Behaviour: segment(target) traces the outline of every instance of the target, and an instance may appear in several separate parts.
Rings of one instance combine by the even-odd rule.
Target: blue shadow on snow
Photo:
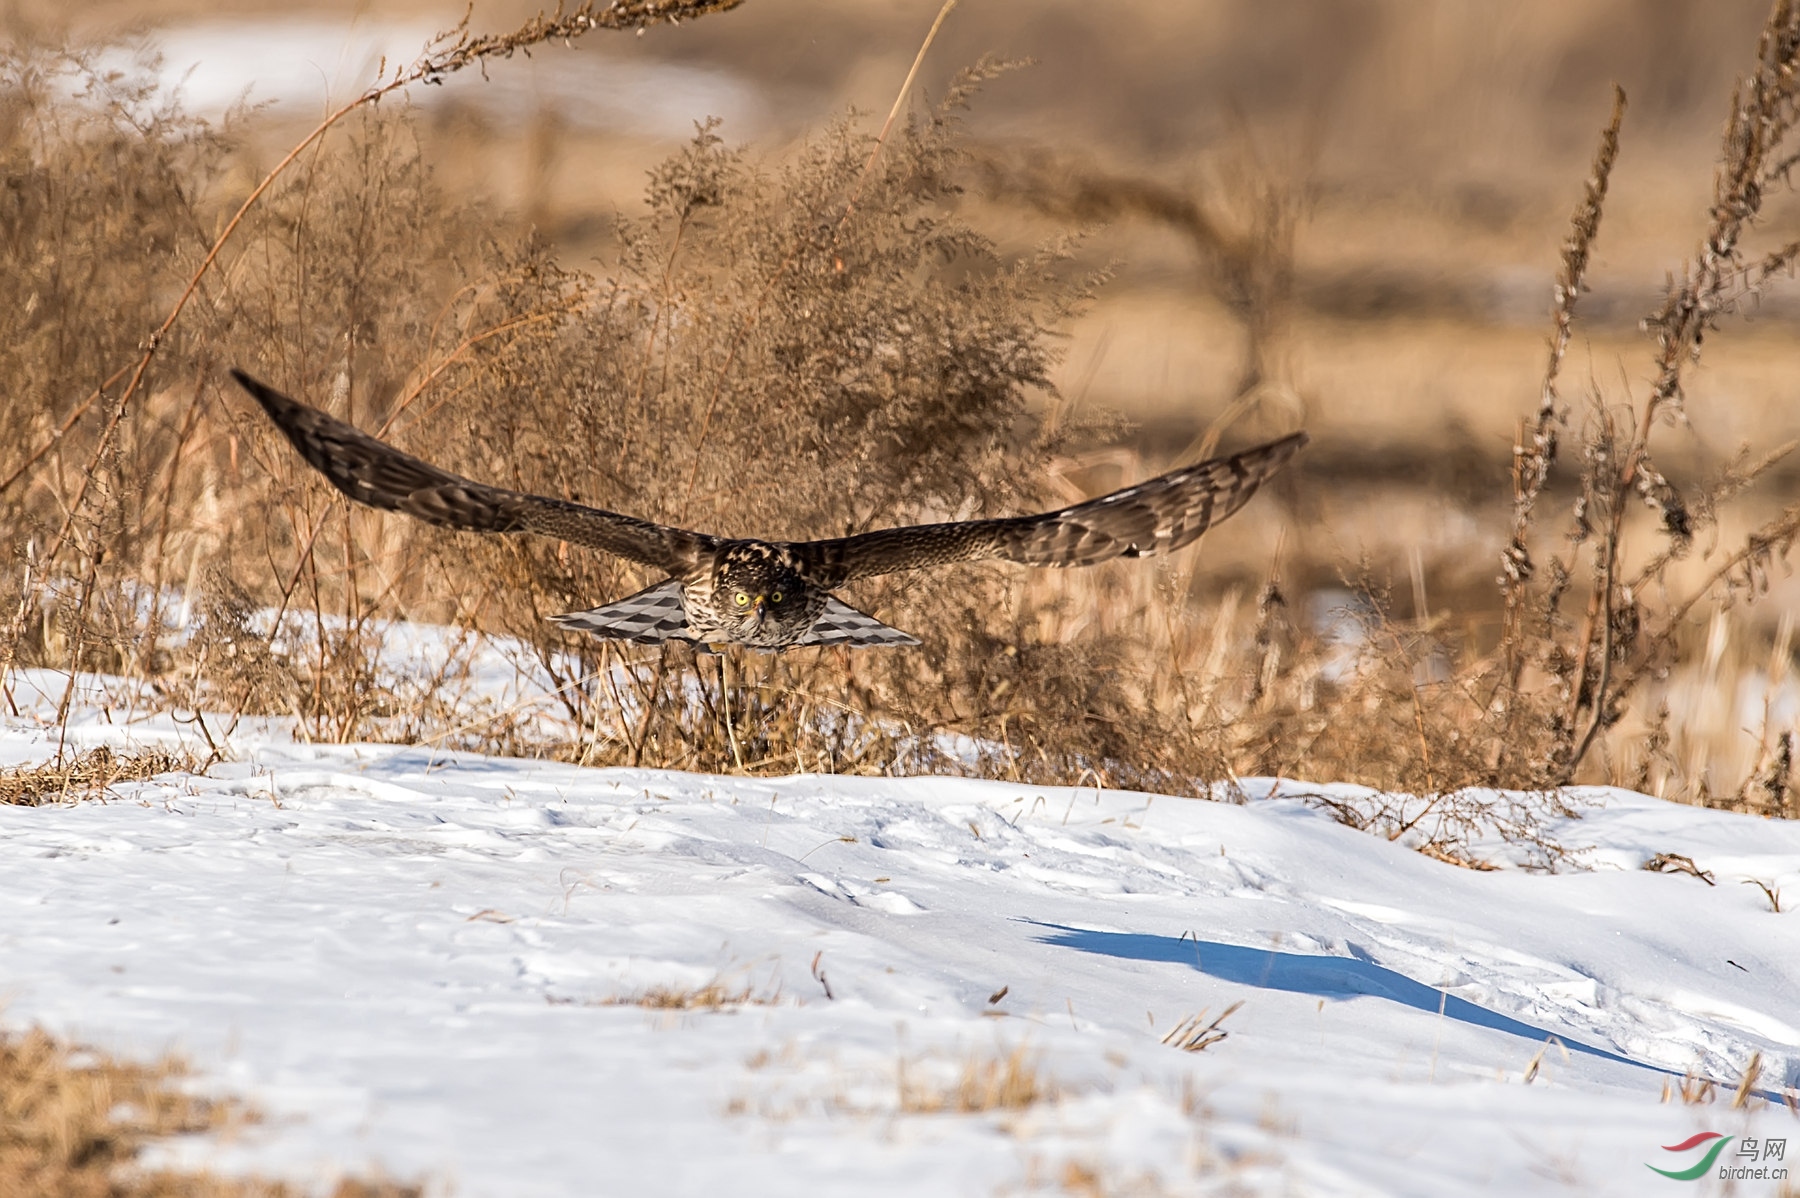
[[[1114,958],[1184,964],[1214,978],[1242,985],[1336,999],[1370,996],[1386,999],[1435,1015],[1441,1010],[1443,1017],[1541,1043],[1550,1037],[1572,1051],[1665,1074],[1669,1071],[1587,1045],[1486,1009],[1416,981],[1361,956],[1344,957],[1300,954],[1222,943],[1147,934],[1102,932],[1028,921],[1052,932],[1036,938],[1043,943]]]

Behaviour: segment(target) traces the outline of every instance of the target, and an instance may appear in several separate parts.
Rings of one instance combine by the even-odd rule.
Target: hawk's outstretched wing
[[[482,532],[530,532],[591,547],[683,577],[691,573],[714,537],[560,500],[489,486],[452,474],[402,452],[319,410],[296,401],[236,369],[230,373],[260,404],[308,463],[348,497],[380,509],[399,511],[438,526]]]
[[[1238,510],[1265,480],[1287,462],[1309,439],[1303,432],[1229,456],[1211,459],[1069,508],[1031,516],[893,528],[842,538],[801,543],[789,547],[821,586],[834,587],[854,579],[963,561],[1001,559],[1039,566],[1089,565],[1117,557],[1138,557],[1173,551],[1193,542],[1204,530]]]

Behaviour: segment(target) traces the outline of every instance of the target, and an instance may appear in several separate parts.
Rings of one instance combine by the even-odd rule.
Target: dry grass
[[[952,1054],[941,1050],[900,1056],[892,1073],[872,1063],[865,1071],[850,1072],[833,1062],[822,1076],[813,1071],[810,1056],[791,1043],[778,1051],[760,1050],[745,1060],[746,1068],[757,1073],[772,1071],[775,1076],[762,1077],[756,1093],[733,1096],[726,1105],[726,1114],[785,1120],[807,1115],[825,1116],[882,1117],[898,1114],[925,1115],[990,1114],[1005,1116],[1081,1092],[1050,1074],[1043,1066],[1041,1053],[1023,1043]]]
[[[680,646],[642,650],[559,637],[542,618],[651,581],[564,545],[454,536],[347,506],[320,485],[223,379],[236,364],[468,475],[727,533],[801,537],[1056,504],[1170,464],[1117,441],[1121,424],[1054,386],[1068,330],[1100,283],[1067,237],[1004,248],[971,221],[1006,206],[1067,223],[1105,218],[1179,230],[1224,330],[1208,348],[1232,387],[1186,440],[1189,457],[1235,426],[1280,432],[1331,386],[1296,267],[1313,196],[1238,142],[1233,165],[1198,190],[1073,158],[974,150],[960,122],[974,87],[1002,69],[986,62],[878,144],[847,118],[786,154],[751,157],[707,127],[652,172],[639,214],[617,221],[603,265],[591,274],[438,185],[413,118],[362,103],[271,172],[237,141],[163,106],[129,78],[97,76],[83,55],[13,49],[0,76],[0,154],[14,184],[0,220],[0,282],[26,299],[0,316],[0,359],[18,384],[0,405],[0,520],[16,553],[0,567],[0,663],[102,670],[149,682],[180,707],[282,715],[313,739],[413,738],[580,761],[763,773],[958,770],[1014,779],[1201,792],[1212,778],[1300,774],[1366,782],[1394,799],[1338,805],[1345,820],[1466,864],[1483,835],[1536,843],[1568,780],[1621,782],[1690,801],[1792,815],[1791,646],[1743,611],[1785,557],[1797,517],[1749,515],[1780,455],[1723,455],[1665,423],[1684,413],[1702,336],[1773,285],[1792,248],[1747,249],[1786,166],[1794,16],[1781,5],[1734,111],[1701,248],[1654,318],[1649,384],[1569,383],[1593,256],[1631,126],[1614,112],[1570,228],[1548,361],[1515,450],[1481,449],[1510,509],[1470,501],[1457,538],[1394,513],[1409,503],[1444,518],[1439,493],[1355,492],[1336,485],[1356,453],[1321,445],[1197,555],[1064,573],[971,569],[877,581],[846,597],[925,638],[913,653],[734,654],[709,666]],[[455,698],[481,634],[515,638],[562,718],[466,712]],[[422,679],[396,680],[382,664],[390,618],[443,622],[472,634]],[[1711,699],[1748,669],[1764,670],[1772,699],[1754,745]],[[1382,561],[1332,536],[1360,525],[1414,531]],[[1429,479],[1465,500],[1475,458]],[[1513,786],[1548,797],[1496,798],[1473,784]],[[439,56],[477,54],[466,29]],[[141,253],[106,253],[131,228]],[[57,73],[89,88],[74,101]]]
[[[1758,50],[1757,67],[1735,96],[1713,206],[1699,253],[1649,320],[1655,377],[1643,395],[1609,394],[1593,379],[1574,410],[1562,399],[1560,377],[1619,152],[1626,99],[1619,92],[1565,246],[1548,360],[1535,416],[1523,423],[1514,453],[1513,528],[1504,552],[1499,627],[1486,632],[1464,610],[1430,610],[1420,554],[1412,551],[1410,596],[1393,594],[1391,565],[1364,562],[1349,573],[1347,634],[1335,651],[1284,619],[1276,582],[1265,590],[1252,640],[1262,659],[1246,709],[1225,710],[1220,724],[1235,731],[1271,720],[1238,741],[1231,764],[1243,772],[1349,777],[1418,796],[1374,805],[1334,804],[1346,820],[1398,838],[1429,820],[1419,846],[1437,855],[1468,860],[1465,844],[1477,827],[1531,841],[1541,814],[1561,814],[1554,805],[1446,793],[1477,784],[1550,791],[1576,779],[1629,782],[1672,796],[1731,805],[1704,776],[1684,778],[1665,761],[1669,717],[1639,695],[1656,690],[1692,653],[1702,615],[1718,624],[1735,605],[1760,593],[1800,527],[1795,508],[1743,530],[1726,516],[1727,506],[1779,463],[1791,446],[1713,463],[1711,481],[1677,488],[1656,466],[1663,425],[1679,414],[1702,336],[1765,292],[1794,255],[1793,245],[1750,252],[1746,241],[1790,161],[1782,147],[1791,123],[1795,17],[1788,5],[1776,4]],[[1195,198],[1078,168],[1046,171],[990,170],[996,188],[1021,190],[1036,206],[1075,215],[1138,215],[1170,225],[1190,240],[1223,283],[1221,298],[1244,327],[1243,378],[1263,380],[1264,330],[1282,327],[1283,286],[1233,284],[1234,278],[1287,279],[1279,267],[1220,269],[1242,257],[1282,256],[1284,238],[1254,231],[1281,228],[1288,203],[1272,185],[1253,189],[1266,216],[1229,227]],[[1762,747],[1735,793],[1736,805],[1784,814],[1792,737],[1766,720]],[[1582,439],[1584,453],[1554,495],[1565,525],[1552,537],[1539,527],[1561,440]],[[1778,687],[1789,671],[1784,633],[1771,660],[1770,687]],[[1715,704],[1719,679],[1711,669],[1704,689]],[[1585,610],[1571,615],[1563,607],[1585,593]]]
[[[944,1082],[920,1075],[935,1071],[928,1063],[909,1065],[902,1060],[897,1077],[898,1110],[912,1114],[967,1113],[1022,1110],[1044,1102],[1055,1102],[1067,1091],[1041,1068],[1040,1054],[1023,1042],[1001,1055],[973,1053],[961,1064],[954,1081]]]
[[[183,1067],[171,1058],[147,1066],[121,1061],[91,1049],[77,1048],[36,1030],[0,1036],[0,1194],[50,1198],[290,1198],[298,1192],[286,1184],[187,1171],[143,1171],[134,1163],[145,1148],[169,1137],[226,1134],[255,1117],[241,1104],[198,1098],[182,1090]],[[332,1191],[333,1198],[417,1198],[423,1188],[388,1181],[345,1178]]]
[[[1231,1005],[1208,1022],[1205,1010],[1187,1017],[1175,1025],[1162,1039],[1163,1044],[1175,1047],[1185,1052],[1201,1052],[1229,1037],[1229,1033],[1222,1028],[1222,1023],[1244,1004],[1240,1001]]]
[[[1769,904],[1772,912],[1776,914],[1782,914],[1781,890],[1767,882],[1753,878],[1740,879],[1742,884],[1755,886],[1762,893]]]
[[[103,746],[50,764],[0,771],[0,804],[39,806],[75,802],[103,795],[109,787],[119,782],[146,780],[161,774],[194,769],[198,763],[185,755],[156,750],[121,756]]]
[[[750,984],[734,985],[721,978],[716,978],[700,986],[661,985],[601,1000],[594,1005],[613,1006],[636,1006],[658,1011],[717,1011],[752,1006],[774,1006],[786,1002],[778,986],[773,989],[760,989]]]

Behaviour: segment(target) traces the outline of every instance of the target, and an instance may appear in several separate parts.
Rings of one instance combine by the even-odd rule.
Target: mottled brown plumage
[[[1178,470],[1105,496],[1053,512],[1018,517],[909,526],[826,540],[786,542],[720,538],[582,505],[477,483],[432,466],[234,370],[233,375],[260,404],[305,459],[343,493],[370,506],[404,513],[443,527],[484,532],[530,532],[587,546],[666,572],[670,579],[600,608],[556,617],[558,624],[606,638],[651,642],[673,639],[774,649],[810,644],[917,644],[916,639],[851,608],[826,592],[855,579],[960,562],[998,559],[1038,566],[1090,565],[1117,557],[1139,557],[1178,550],[1237,509],[1308,440],[1304,433]]]

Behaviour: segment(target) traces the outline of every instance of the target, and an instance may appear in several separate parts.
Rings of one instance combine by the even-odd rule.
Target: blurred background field
[[[1267,617],[1250,624],[1275,570],[1296,638],[1326,664],[1350,610],[1406,627],[1407,669],[1429,684],[1436,654],[1490,654],[1501,637],[1500,558],[1511,531],[1513,441],[1538,404],[1559,254],[1618,83],[1630,97],[1620,153],[1560,386],[1567,407],[1594,389],[1618,403],[1656,377],[1655,343],[1640,329],[1703,236],[1734,81],[1749,70],[1767,7],[1761,0],[1467,4],[1396,0],[1323,3],[963,0],[926,58],[915,104],[927,104],[986,53],[1032,63],[989,82],[967,115],[956,214],[1012,256],[1069,231],[1081,232],[1073,267],[1111,275],[1054,336],[1055,418],[1115,412],[1126,424],[1056,448],[1051,498],[1091,494],[1160,471],[1215,444],[1230,448],[1305,426],[1315,441],[1293,470],[1174,570],[1035,577],[1018,585],[1049,594],[1034,635],[1063,642],[1082,637],[1102,596],[1129,592],[1132,619],[1176,588],[1195,628],[1152,651],[1176,656],[1146,670],[1224,676],[1290,668],[1306,647],[1269,667]],[[623,221],[647,217],[645,178],[713,116],[726,143],[778,163],[853,108],[869,132],[884,114],[938,6],[913,0],[752,0],[694,23],[553,46],[395,98],[438,189],[477,206],[484,234],[503,240],[537,233],[557,263],[608,275]],[[457,5],[97,3],[81,8],[13,0],[3,25],[16,47],[93,39],[117,68],[151,45],[187,110],[230,131],[219,191],[240,197],[326,110],[464,15]],[[1779,563],[1758,606],[1710,603],[1672,635],[1683,646],[1619,721],[1613,746],[1581,768],[1686,798],[1743,801],[1793,721],[1786,612],[1800,593]],[[1754,458],[1794,436],[1800,294],[1775,285],[1707,342],[1705,360],[1684,378],[1687,423],[1658,431],[1657,463],[1677,490],[1700,490],[1746,445]],[[1666,586],[1695,586],[1730,548],[1792,500],[1800,463],[1776,463],[1669,570]],[[1785,192],[1768,196],[1758,235],[1778,244],[1800,236],[1800,211]],[[473,29],[511,29],[536,9],[484,1],[470,11]],[[1232,768],[1290,764],[1324,748],[1312,740],[1250,762],[1241,743],[1223,754]],[[1426,766],[1360,776],[1418,786],[1470,774]],[[1234,619],[1244,640],[1228,653],[1210,630]],[[1570,502],[1573,472],[1563,471],[1547,494]],[[1786,763],[1771,813],[1787,813]],[[1430,759],[1423,741],[1384,751]],[[824,528],[758,529],[805,538]]]

